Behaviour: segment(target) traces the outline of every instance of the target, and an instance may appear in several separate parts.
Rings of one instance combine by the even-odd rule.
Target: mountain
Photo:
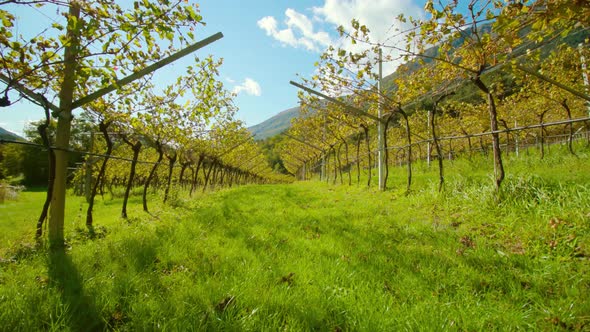
[[[259,124],[253,126],[248,128],[256,140],[260,140],[277,135],[289,128],[291,124],[291,119],[299,116],[299,107],[295,107],[283,111]]]
[[[11,132],[0,127],[0,139],[10,140],[25,141],[26,141],[25,139]]]

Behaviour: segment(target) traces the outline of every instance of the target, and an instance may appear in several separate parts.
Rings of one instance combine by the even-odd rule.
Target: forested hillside
[[[0,127],[0,139],[13,140],[23,140],[23,138],[5,129]]]

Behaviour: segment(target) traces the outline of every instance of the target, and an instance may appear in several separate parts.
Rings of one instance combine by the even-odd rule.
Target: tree
[[[523,91],[522,96],[528,96],[530,100],[523,100],[524,103],[534,104],[536,102],[538,106],[534,109],[544,108],[550,105],[562,110],[562,114],[570,120],[575,116],[580,117],[584,116],[583,106],[583,100],[560,88],[552,84],[542,80],[531,78],[526,73],[521,77],[524,83],[522,89]],[[566,45],[561,45],[544,60],[540,65],[540,71],[546,76],[558,82],[565,82],[571,87],[579,91],[584,91],[584,85],[580,72],[582,72],[578,50]],[[574,123],[567,124],[568,132],[568,148],[571,154],[575,154],[573,147]]]
[[[411,38],[406,48],[409,54],[413,43],[417,41],[419,53],[410,53],[421,57],[428,45],[438,45],[438,54],[430,59],[436,60],[436,65],[447,72],[460,78],[468,78],[486,97],[492,134],[495,182],[498,191],[505,176],[500,145],[500,139],[499,134],[494,132],[498,130],[497,108],[492,86],[484,82],[482,75],[488,67],[497,65],[499,57],[505,47],[504,35],[493,34],[491,30],[482,28],[481,22],[492,20],[495,16],[496,9],[490,6],[490,2],[473,0],[469,4],[467,14],[462,14],[458,8],[458,1],[437,8],[433,1],[428,1],[424,7],[430,19],[413,21],[414,26],[419,29],[418,34]]]
[[[275,171],[283,174],[287,174],[287,171],[282,160],[278,151],[277,150],[277,146],[287,137],[283,135],[274,135],[276,136],[269,137],[263,140],[258,141],[259,144],[270,165]]]
[[[15,144],[2,144],[0,147],[0,179],[4,179],[17,178],[23,174],[23,170],[25,167],[23,162],[25,153],[26,147],[21,145]]]
[[[483,73],[505,62],[508,58],[507,54],[516,41],[521,42],[519,33],[525,24],[503,24],[501,29],[485,23],[501,22],[503,5],[498,2],[471,0],[465,10],[460,7],[458,2],[442,2],[427,1],[425,7],[428,18],[418,20],[409,18],[413,28],[405,32],[396,31],[395,34],[405,34],[407,42],[406,47],[399,47],[395,45],[380,45],[368,39],[368,28],[353,20],[353,32],[344,34],[355,43],[362,42],[369,45],[386,47],[400,52],[406,60],[412,59],[419,64],[430,63],[440,71],[445,73],[443,80],[437,83],[441,85],[468,79],[484,94],[488,109],[492,134],[494,161],[495,185],[498,190],[504,178],[504,170],[500,145],[500,138],[498,134],[497,101],[493,91],[498,87],[485,81]],[[408,20],[402,15],[397,18],[405,24]],[[432,51],[432,45],[436,45],[436,51]]]
[[[65,22],[52,25],[55,30],[64,31],[55,38],[41,34],[24,44],[12,34],[14,17],[4,10],[0,11],[3,23],[0,45],[4,62],[3,79],[8,83],[5,91],[22,86],[41,95],[49,93],[59,95],[59,107],[53,107],[54,117],[58,118],[56,137],[56,155],[55,184],[52,196],[49,239],[52,247],[63,247],[63,222],[64,216],[67,156],[65,150],[69,149],[72,114],[72,109],[81,105],[80,99],[74,101],[75,96],[79,99],[87,81],[101,81],[101,88],[111,86],[117,81],[118,76],[137,71],[175,51],[174,45],[183,45],[194,37],[191,31],[184,30],[199,23],[202,19],[195,7],[183,5],[183,1],[134,2],[133,8],[124,8],[111,1],[101,0],[80,2],[73,0],[68,3],[69,7]],[[58,11],[63,8],[61,2],[54,5],[50,0],[41,4],[57,6]],[[169,47],[157,42],[167,40]],[[158,45],[164,45],[164,50]]]

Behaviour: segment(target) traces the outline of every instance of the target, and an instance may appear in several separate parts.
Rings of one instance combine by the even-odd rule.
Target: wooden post
[[[378,81],[378,91],[379,95],[378,108],[378,115],[379,121],[377,121],[378,143],[377,155],[378,165],[378,187],[381,191],[385,190],[386,186],[386,174],[385,170],[386,166],[385,143],[386,128],[382,113],[383,103],[383,99],[382,92],[383,94],[382,82],[383,78],[382,71],[382,51],[379,47],[379,59],[378,72],[379,76]]]
[[[92,156],[90,154],[87,158],[85,168],[85,172],[84,191],[86,200],[89,204],[90,200],[92,184],[93,174],[92,166],[95,160],[96,159]],[[90,138],[90,152],[94,151],[93,150],[94,144],[94,131],[91,131]]]
[[[68,154],[65,150],[69,147],[70,134],[71,130],[73,92],[74,94],[76,69],[77,65],[76,55],[78,51],[79,37],[79,24],[68,24],[68,30],[66,34],[69,43],[65,46],[64,55],[64,77],[61,86],[59,96],[60,101],[56,137],[56,147],[55,154],[56,156],[55,179],[52,197],[49,222],[49,236],[50,246],[54,248],[64,247],[64,225],[65,203],[67,174]],[[68,20],[72,18],[79,19],[80,13],[80,5],[75,1],[71,1]]]

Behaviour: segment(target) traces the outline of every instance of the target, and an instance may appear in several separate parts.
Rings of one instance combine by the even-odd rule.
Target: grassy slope
[[[542,162],[535,157],[509,161],[502,203],[497,204],[490,186],[489,162],[479,159],[450,162],[445,195],[435,192],[436,169],[418,166],[415,171],[415,192],[406,198],[402,193],[403,170],[392,170],[394,189],[386,193],[349,186],[331,186],[315,182],[270,186],[249,186],[217,192],[194,199],[176,198],[173,207],[164,208],[153,202],[153,217],[139,211],[139,201],[132,202],[129,223],[113,216],[119,215],[120,200],[106,200],[96,206],[100,237],[90,241],[82,230],[81,200],[73,199],[69,206],[71,218],[67,223],[71,251],[53,254],[8,240],[18,238],[16,230],[8,236],[3,230],[27,226],[6,222],[5,214],[37,216],[30,200],[41,199],[34,193],[23,193],[23,200],[2,207],[0,256],[6,258],[0,265],[0,327],[9,330],[114,328],[119,329],[228,330],[397,330],[590,329],[590,228],[590,168],[588,149],[576,158],[554,152]],[[550,220],[564,221],[553,228]]]
[[[291,119],[300,116],[299,107],[295,107],[283,111],[262,122],[258,124],[248,128],[255,137],[255,139],[260,140],[268,138],[279,134],[287,129],[291,126]]]
[[[0,127],[0,139],[14,140],[25,141],[25,139],[5,129]]]

